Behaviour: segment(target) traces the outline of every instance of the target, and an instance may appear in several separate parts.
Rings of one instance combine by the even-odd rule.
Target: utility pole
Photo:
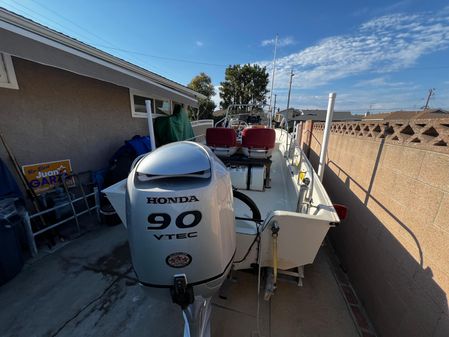
[[[435,92],[435,88],[431,88],[430,90],[429,88],[429,92],[427,98],[426,103],[424,107],[424,110],[428,109],[428,105],[431,97],[434,96]]]
[[[370,115],[371,113],[372,105],[374,104],[370,104],[369,107],[368,111],[365,113],[365,117]]]
[[[274,94],[274,98],[273,113],[273,118],[274,116],[276,112],[275,113],[276,105],[277,94]]]
[[[270,95],[270,111],[272,108],[272,101],[274,85],[275,76],[276,58],[277,49],[278,39],[278,35],[277,33],[275,38],[274,55],[273,62],[272,79]],[[272,110],[272,114],[274,115],[274,110]]]
[[[291,69],[289,85],[288,97],[287,106],[287,110],[289,109],[290,101],[291,90],[292,82],[292,78],[296,75],[293,73],[293,69]]]

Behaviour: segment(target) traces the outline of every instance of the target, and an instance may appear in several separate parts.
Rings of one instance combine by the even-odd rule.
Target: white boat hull
[[[261,267],[273,267],[273,250],[271,226],[276,221],[280,228],[277,240],[277,268],[284,270],[302,266],[313,262],[324,239],[330,227],[340,221],[327,194],[308,161],[297,146],[287,146],[287,137],[289,137],[288,145],[294,142],[293,138],[284,131],[277,129],[276,134],[276,147],[273,151],[272,158],[271,175],[272,179],[271,188],[264,191],[257,191],[241,190],[255,202],[261,212],[263,223],[259,226],[261,255],[260,261]],[[257,234],[257,228],[256,223],[246,220],[236,220],[237,248],[234,261],[234,269],[245,269],[250,268],[252,264],[257,263],[257,244],[249,250]],[[103,190],[126,227],[126,179]],[[313,205],[308,214],[297,212],[299,193],[299,175],[301,171],[311,180]],[[236,216],[251,217],[246,208],[235,201],[234,206]],[[294,153],[293,160],[284,157],[287,147]]]

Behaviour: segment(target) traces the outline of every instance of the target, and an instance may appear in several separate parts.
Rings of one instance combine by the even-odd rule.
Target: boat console
[[[270,185],[271,154],[275,146],[275,139],[276,135],[274,129],[262,127],[249,127],[242,130],[241,144],[237,142],[237,134],[233,128],[216,127],[207,129],[206,134],[206,145],[220,158],[230,171],[233,187],[238,189],[262,191]]]

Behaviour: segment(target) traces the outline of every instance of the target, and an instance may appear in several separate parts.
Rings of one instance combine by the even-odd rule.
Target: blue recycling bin
[[[6,283],[16,276],[21,270],[24,264],[24,260],[21,249],[19,236],[18,223],[0,217],[0,286]]]

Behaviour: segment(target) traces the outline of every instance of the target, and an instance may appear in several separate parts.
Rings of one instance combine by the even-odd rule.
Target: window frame
[[[135,95],[151,99],[152,101],[152,105],[153,117],[165,116],[164,114],[156,113],[155,114],[156,108],[156,100],[163,101],[169,101],[170,116],[173,112],[173,103],[171,99],[157,96],[151,95],[143,91],[133,89],[129,88],[131,114],[133,118],[147,118],[147,113],[140,112],[136,112],[135,109],[134,97]]]
[[[172,100],[171,100],[167,98],[154,97],[153,102],[153,112],[156,111],[156,100],[164,102],[164,101],[168,101],[169,105],[169,115],[172,115],[173,113],[173,104]],[[160,116],[165,116],[162,114],[154,113],[155,115]]]
[[[19,88],[15,72],[14,67],[12,60],[11,55],[6,53],[0,52],[0,60],[4,66],[5,68],[6,74],[8,81],[7,83],[1,83],[0,81],[0,88],[13,89],[18,90]]]

